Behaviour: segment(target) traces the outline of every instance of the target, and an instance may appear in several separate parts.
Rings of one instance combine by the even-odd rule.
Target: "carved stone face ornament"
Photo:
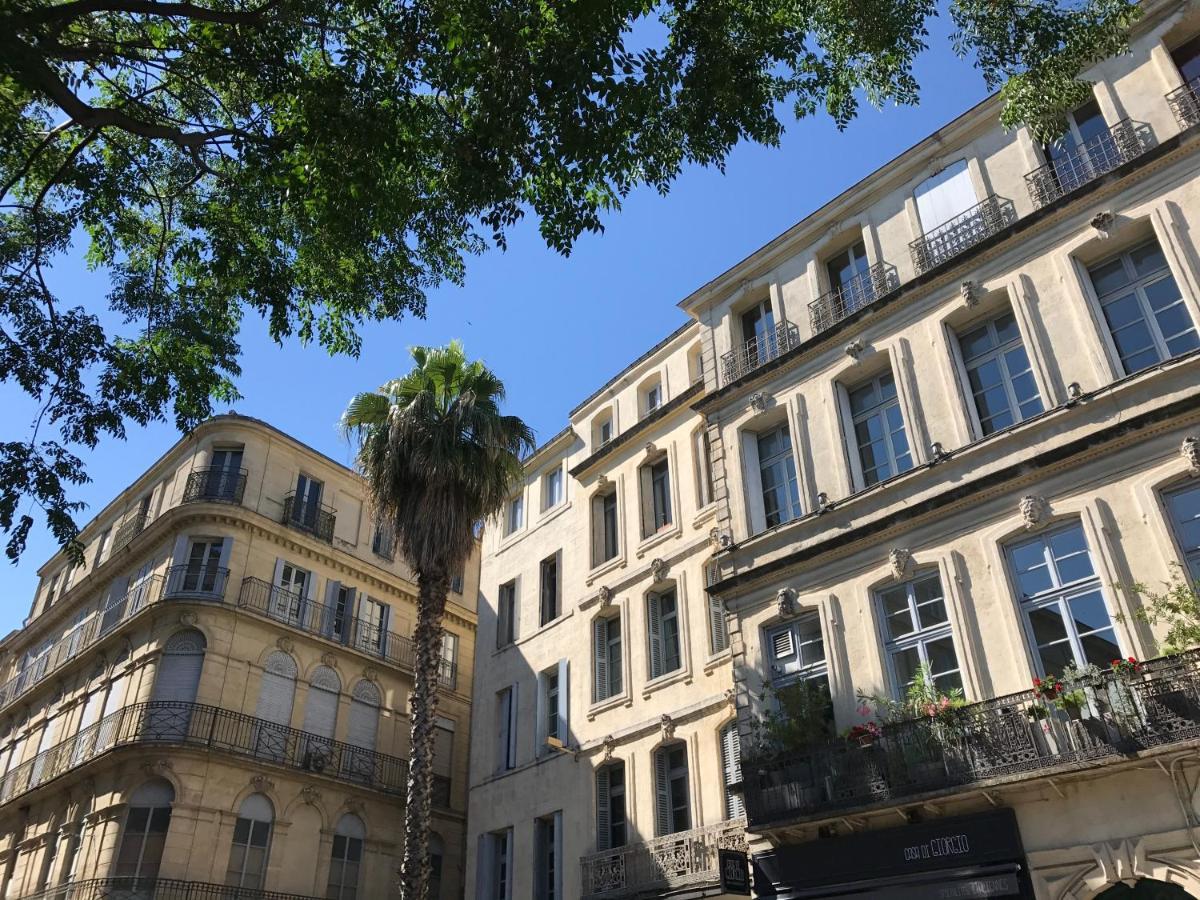
[[[1019,509],[1022,519],[1023,526],[1026,531],[1034,531],[1045,525],[1050,516],[1049,505],[1045,498],[1037,495],[1027,495],[1020,500]]]
[[[1188,436],[1183,441],[1180,450],[1181,454],[1188,465],[1190,470],[1190,474],[1194,476],[1200,475],[1200,438],[1193,436]]]
[[[892,574],[894,580],[901,581],[907,578],[915,563],[909,550],[904,548],[894,548],[889,553],[889,564]]]
[[[796,615],[796,592],[793,588],[785,587],[777,590],[777,607],[779,615],[785,617],[790,617]]]

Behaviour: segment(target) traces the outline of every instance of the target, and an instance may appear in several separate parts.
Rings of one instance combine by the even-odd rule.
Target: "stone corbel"
[[[768,404],[768,398],[764,391],[758,391],[751,394],[748,398],[748,407],[753,412],[765,412]]]
[[[1019,502],[1019,509],[1022,519],[1023,526],[1026,531],[1034,531],[1044,526],[1050,517],[1050,509],[1048,501],[1044,497],[1037,495],[1027,495]]]
[[[904,548],[894,548],[889,553],[889,564],[894,581],[900,581],[905,580],[911,572],[914,566],[914,560],[909,550]]]
[[[660,729],[662,740],[666,742],[674,739],[676,725],[672,718],[669,714],[664,713],[661,717],[660,722]]]
[[[604,585],[599,588],[598,597],[601,608],[606,608],[613,602],[613,591],[611,587]]]
[[[975,306],[979,302],[981,295],[980,287],[976,282],[969,280],[964,280],[960,285],[960,294],[966,307],[970,308]]]
[[[1196,476],[1200,475],[1200,438],[1193,436],[1188,436],[1183,441],[1180,450],[1181,454],[1188,466],[1191,475]]]
[[[865,350],[865,344],[861,339],[856,338],[845,345],[844,350],[846,355],[857,361]]]
[[[1111,236],[1112,228],[1115,222],[1115,216],[1111,211],[1105,210],[1092,217],[1089,224],[1098,234],[1101,240],[1106,240]]]
[[[777,592],[777,607],[779,615],[785,617],[790,617],[796,615],[796,591],[790,587],[782,587]]]
[[[664,581],[669,573],[669,564],[661,558],[654,558],[650,564],[650,572],[655,583]]]

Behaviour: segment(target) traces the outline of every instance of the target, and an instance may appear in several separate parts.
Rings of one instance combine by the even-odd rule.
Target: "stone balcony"
[[[670,891],[719,889],[718,851],[722,849],[746,850],[745,820],[738,819],[705,826],[581,857],[582,896],[591,900],[614,898],[662,897]]]

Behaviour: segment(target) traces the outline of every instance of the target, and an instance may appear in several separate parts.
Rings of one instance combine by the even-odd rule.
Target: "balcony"
[[[1139,752],[1200,739],[1200,651],[1149,662],[1137,675],[1123,676],[1107,673],[1087,689],[1088,703],[1074,716],[1039,702],[1031,690],[956,709],[949,721],[919,720],[884,726],[882,735],[867,747],[833,741],[777,759],[744,760],[744,793],[751,830],[758,831],[802,821],[812,821],[869,808],[884,808],[925,795],[957,790],[977,790],[1121,760]]]
[[[229,569],[212,566],[185,564],[168,567],[166,574],[165,589],[163,595],[164,599],[186,599],[218,602],[222,601],[229,575]]]
[[[240,504],[243,498],[247,475],[246,469],[233,470],[222,468],[201,468],[190,473],[186,482],[183,499],[183,503],[198,502],[217,502]]]
[[[378,625],[362,620],[350,611],[311,601],[298,593],[281,588],[259,578],[248,577],[243,579],[237,605],[301,631],[346,645],[356,650],[379,658],[411,672],[416,662],[412,639],[381,629]],[[438,681],[445,687],[456,687],[456,666],[444,660]]]
[[[298,530],[306,532],[327,543],[332,543],[336,518],[336,514],[333,508],[309,499],[297,498],[293,491],[284,497],[282,523]]]
[[[150,518],[148,512],[139,512],[122,523],[117,529],[114,535],[110,555],[129,544],[135,537],[143,531],[149,522]]]
[[[44,889],[34,894],[23,895],[22,900],[319,900],[309,896],[256,889],[232,887],[214,883],[160,878],[113,877],[101,879],[89,879]]]
[[[763,365],[777,358],[800,344],[799,330],[794,323],[780,322],[772,331],[747,341],[738,348],[723,355],[721,359],[724,383],[728,384],[748,374]]]
[[[688,888],[718,887],[720,883],[718,864],[718,849],[733,849],[746,851],[745,820],[738,819],[673,834],[647,841],[581,857],[582,893],[583,898],[617,898],[643,895],[660,896],[665,892]]]
[[[1124,119],[1083,144],[1075,147],[1068,153],[1027,174],[1025,179],[1034,206],[1040,208],[1049,204],[1139,156],[1150,148],[1150,133],[1146,126]]]
[[[200,704],[169,701],[153,701],[125,707],[10,770],[0,783],[0,804],[4,804],[116,748],[129,746],[176,745],[214,751],[312,773],[402,797],[406,794],[408,761],[238,713]]]
[[[1017,218],[1010,200],[991,195],[966,211],[943,223],[910,244],[910,251],[917,274],[922,274],[950,260],[1002,230]]]
[[[1185,129],[1200,125],[1200,78],[1195,78],[1167,94],[1166,99],[1181,128]]]
[[[873,265],[838,288],[823,295],[809,304],[810,322],[814,335],[824,331],[898,287],[899,281],[895,268],[884,261]]]

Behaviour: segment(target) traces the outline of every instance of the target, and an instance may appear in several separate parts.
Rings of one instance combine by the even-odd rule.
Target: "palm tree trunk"
[[[430,826],[435,721],[438,696],[437,691],[441,663],[443,634],[442,621],[450,581],[443,573],[429,577],[418,575],[418,600],[417,623],[414,635],[414,682],[411,698],[410,762],[407,789],[404,854],[400,875],[401,900],[426,900],[430,875],[428,847]]]

